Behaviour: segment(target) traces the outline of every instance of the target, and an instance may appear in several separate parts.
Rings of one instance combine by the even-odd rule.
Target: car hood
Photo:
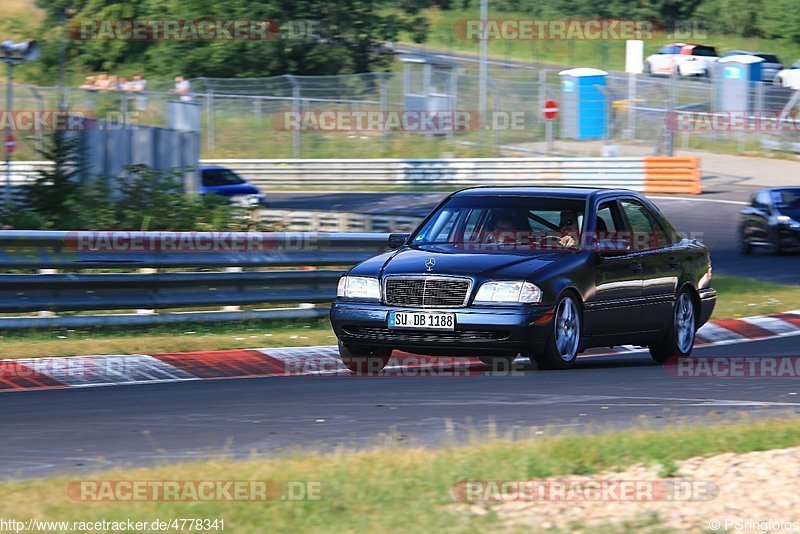
[[[789,217],[796,221],[800,221],[800,209],[788,208],[781,208],[778,210],[781,215],[784,215]]]
[[[382,275],[417,274],[443,274],[473,276],[479,278],[501,278],[522,279],[560,259],[572,254],[568,252],[549,252],[545,251],[520,253],[504,253],[500,252],[482,253],[469,253],[405,248],[386,258],[382,268]]]

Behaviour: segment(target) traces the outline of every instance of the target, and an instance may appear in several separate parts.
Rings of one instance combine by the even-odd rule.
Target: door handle
[[[642,270],[642,265],[640,262],[636,261],[635,261],[630,264],[631,269],[635,272],[643,271]]]
[[[670,267],[675,268],[680,264],[679,260],[673,256],[669,256],[668,263]]]

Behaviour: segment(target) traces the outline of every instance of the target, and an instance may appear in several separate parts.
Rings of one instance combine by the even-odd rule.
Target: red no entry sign
[[[13,154],[15,149],[16,144],[13,135],[9,133],[6,137],[5,140],[5,148],[7,153],[9,154]]]
[[[559,108],[557,102],[551,100],[547,100],[542,109],[542,114],[546,120],[554,120],[557,116],[559,112]]]

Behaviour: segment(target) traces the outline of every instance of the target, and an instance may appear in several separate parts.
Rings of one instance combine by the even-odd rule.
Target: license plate
[[[414,329],[454,330],[455,324],[455,314],[451,313],[421,312],[389,312],[388,323],[389,328],[403,329],[405,328]]]

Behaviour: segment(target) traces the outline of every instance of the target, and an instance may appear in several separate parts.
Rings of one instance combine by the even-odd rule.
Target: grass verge
[[[622,469],[636,463],[667,466],[676,461],[696,456],[730,452],[741,453],[800,445],[800,421],[796,420],[751,420],[747,418],[740,422],[692,427],[675,427],[664,430],[641,429],[588,435],[564,435],[515,440],[485,434],[466,445],[446,445],[436,448],[391,443],[366,451],[341,450],[329,455],[308,453],[273,459],[253,459],[245,461],[212,460],[137,470],[118,470],[83,478],[91,480],[258,480],[318,482],[321,488],[318,500],[251,502],[76,502],[67,496],[68,483],[80,477],[61,477],[0,484],[0,510],[5,519],[56,519],[70,521],[148,521],[180,517],[224,519],[225,529],[235,532],[261,532],[266,524],[271,532],[401,532],[412,526],[421,531],[476,532],[501,525],[495,514],[467,514],[452,508],[451,487],[461,480],[516,480]]]
[[[153,327],[107,327],[85,330],[53,330],[4,332],[0,339],[0,358],[23,358],[53,356],[171,352],[293,346],[333,345],[337,341],[326,318],[314,321],[258,321],[239,323],[168,325]],[[781,312],[800,308],[800,286],[782,285],[730,276],[715,276],[713,284],[719,295],[713,319],[733,318]]]
[[[717,319],[734,318],[768,314],[800,309],[800,286],[778,284],[733,276],[713,276],[712,285],[718,292],[718,299],[713,318]]]
[[[328,345],[337,343],[327,319],[307,321],[258,321],[233,323],[169,325],[150,327],[105,327],[87,330],[53,330],[4,332],[0,339],[0,358],[28,358],[35,357],[110,354],[124,354],[213,350],[248,348]]]

